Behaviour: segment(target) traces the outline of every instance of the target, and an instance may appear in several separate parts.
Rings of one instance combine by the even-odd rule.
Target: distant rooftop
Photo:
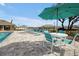
[[[0,19],[0,25],[11,25],[13,23]]]

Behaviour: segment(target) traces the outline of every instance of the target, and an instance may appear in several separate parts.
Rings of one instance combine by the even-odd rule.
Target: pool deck
[[[27,41],[31,42],[36,41],[42,41],[44,36],[43,34],[38,35],[30,33],[29,33],[22,31],[15,31],[10,35],[1,43],[0,42],[0,47],[13,43],[18,42],[22,42]]]
[[[56,47],[54,49],[55,52],[51,54],[50,51],[50,43],[46,43],[45,41],[45,45],[43,48],[42,42],[43,44],[43,40],[45,40],[45,38],[43,34],[41,33],[38,34],[30,33],[22,31],[14,31],[11,35],[7,37],[4,41],[0,43],[0,55],[2,55],[7,56],[5,55],[10,56],[10,55],[13,56],[54,56],[58,55],[59,57],[59,55],[64,56],[73,56],[74,54],[74,49],[70,49],[70,47],[60,50],[58,49],[60,48]],[[79,55],[79,48],[76,48],[75,50],[75,54],[78,55]]]

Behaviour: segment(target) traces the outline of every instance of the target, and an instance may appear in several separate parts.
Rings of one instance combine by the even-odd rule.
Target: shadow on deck
[[[42,41],[31,42],[27,41],[25,42],[18,42],[7,45],[0,48],[0,56],[41,56],[45,55],[50,54],[50,44],[45,42],[45,46],[43,48]],[[60,54],[60,55],[60,56],[64,56],[65,50],[63,49],[61,50],[61,54],[60,51],[59,47],[54,47],[54,50],[53,51]]]

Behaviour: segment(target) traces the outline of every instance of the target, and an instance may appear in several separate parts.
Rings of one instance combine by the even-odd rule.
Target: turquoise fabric
[[[40,13],[39,17],[43,18],[41,19],[50,20],[48,19],[53,20],[58,19],[62,19],[73,16],[79,16],[79,13],[76,11],[79,11],[79,3],[66,3],[62,4],[58,4],[55,6],[50,7],[46,8]]]
[[[65,33],[65,31],[61,30],[59,30],[59,33]]]
[[[62,41],[66,44],[71,44],[72,42],[72,40],[68,39],[66,39]]]
[[[53,42],[51,41],[55,42],[57,41],[53,39],[54,37],[53,35],[52,37],[48,31],[44,31],[45,37],[47,41],[51,42]]]

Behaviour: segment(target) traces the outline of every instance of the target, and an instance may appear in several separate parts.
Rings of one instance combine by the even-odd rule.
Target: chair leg
[[[59,46],[60,52],[60,57],[61,55],[61,46]]]
[[[51,46],[51,54],[53,51],[52,52],[53,47],[51,44]]]
[[[75,49],[73,50],[74,52],[74,56],[78,56]]]
[[[53,52],[53,41],[51,44],[51,55]]]
[[[44,40],[43,42],[43,48],[44,46]]]

